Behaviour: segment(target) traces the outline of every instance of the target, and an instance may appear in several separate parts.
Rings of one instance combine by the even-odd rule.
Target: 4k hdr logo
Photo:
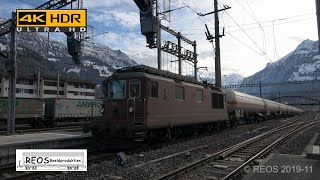
[[[19,22],[16,24],[20,24],[17,26],[27,26],[29,27],[35,25],[37,26],[42,25],[46,25],[46,12],[21,12],[19,13],[18,14],[19,18],[17,22]]]
[[[87,17],[86,10],[17,10],[16,20],[17,24],[17,30],[31,32],[35,30],[38,32],[61,32],[60,28],[64,32],[76,32],[76,29],[82,28],[82,31],[86,29],[87,23]]]

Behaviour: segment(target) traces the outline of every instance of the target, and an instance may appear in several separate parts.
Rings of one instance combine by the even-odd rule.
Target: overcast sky
[[[218,0],[222,8],[223,4],[233,7],[225,12],[220,13],[220,28],[225,27],[226,34],[221,40],[221,54],[222,74],[236,73],[246,77],[252,75],[258,71],[262,70],[267,64],[276,61],[293,50],[305,39],[317,40],[316,12],[315,7],[315,0]],[[94,41],[105,44],[114,49],[119,49],[127,54],[138,63],[156,67],[156,51],[146,47],[146,41],[144,36],[140,32],[139,12],[133,0],[84,0],[84,8],[88,9],[88,24],[95,27],[93,34],[102,34],[93,37]],[[186,37],[192,40],[196,40],[198,45],[198,55],[199,66],[204,66],[208,67],[210,72],[214,72],[213,48],[212,44],[207,41],[205,36],[204,22],[208,25],[212,34],[214,34],[214,16],[210,15],[201,19],[195,12],[206,13],[213,10],[213,0],[171,0],[171,9],[187,6],[189,6],[172,12],[170,22],[163,20],[162,23],[170,28],[180,32]],[[33,8],[33,5],[40,5],[45,0],[24,0],[26,3],[16,0],[0,0],[0,16],[5,17],[9,17],[11,12],[18,8]],[[165,65],[163,69],[174,70],[176,63],[170,63],[171,60],[175,60],[178,58],[164,54],[163,58]],[[162,39],[165,40],[176,41],[174,37],[163,32]],[[163,2],[164,1],[160,0],[161,10],[159,11],[164,11]],[[184,66],[184,73],[192,68]],[[186,49],[191,48],[186,44],[182,44]],[[58,37],[65,38],[61,32]]]

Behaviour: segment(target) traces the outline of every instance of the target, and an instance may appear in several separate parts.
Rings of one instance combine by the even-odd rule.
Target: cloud
[[[301,37],[296,36],[292,36],[290,37],[289,38],[296,41],[300,43],[306,39]]]
[[[31,6],[26,4],[16,4],[9,2],[11,3],[7,2],[0,2],[0,17],[3,17],[10,18],[12,14],[12,12],[16,10],[17,9],[30,9],[35,8]]]
[[[120,25],[124,27],[130,28],[138,26],[140,23],[140,19],[138,14],[134,12],[126,12],[115,10],[111,10],[113,11],[101,11],[95,12],[89,15],[92,21],[99,22],[101,22],[110,27],[111,26]]]
[[[94,8],[109,7],[113,7],[117,5],[121,4],[121,1],[117,0],[84,0],[83,3],[85,8]]]
[[[138,26],[140,23],[140,19],[138,15],[134,12],[112,12],[112,14],[116,21],[117,21],[122,25],[127,27],[131,27]]]

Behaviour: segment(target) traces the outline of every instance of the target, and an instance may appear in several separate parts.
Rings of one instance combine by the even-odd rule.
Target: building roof
[[[68,77],[60,75],[60,81],[75,82],[89,84],[96,85],[96,83],[91,81],[84,80],[73,78]],[[33,79],[37,79],[37,74],[27,73],[22,73],[18,72],[17,74],[17,78]],[[57,76],[45,74],[41,73],[40,76],[42,79],[57,80]],[[8,73],[4,72],[0,72],[0,77],[9,77]]]

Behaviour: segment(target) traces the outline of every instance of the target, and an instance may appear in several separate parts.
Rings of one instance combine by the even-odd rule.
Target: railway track
[[[289,137],[295,133],[305,128],[316,124],[320,122],[319,120],[313,120],[294,124],[292,123],[286,126],[284,125],[274,129],[238,144],[206,157],[190,164],[184,166],[180,168],[161,176],[154,179],[160,180],[167,179],[173,179],[178,177],[182,177],[186,179],[224,179],[222,180],[232,179],[243,173],[244,170],[250,169],[253,164],[256,163],[256,160],[267,155],[275,148],[285,141]]]
[[[212,145],[216,144],[215,143],[214,141],[213,143],[200,146],[193,148],[180,152],[179,152],[162,157],[148,161],[144,163],[135,165],[130,168],[137,168],[145,166],[152,163],[155,163],[179,156],[184,154],[188,154],[193,152],[205,149],[205,150]],[[292,119],[294,119],[293,120],[280,126],[279,128],[287,126],[298,122],[303,120],[304,119],[314,118],[314,114],[307,114],[307,115],[296,117],[286,119],[285,121]],[[268,128],[268,126],[264,126],[266,127],[263,127],[255,129],[245,132],[242,134],[239,135],[246,135],[254,132],[258,132]],[[234,137],[229,137],[223,140],[225,140],[225,141],[233,138]]]
[[[52,131],[58,130],[75,131],[79,131],[83,130],[83,126],[86,124],[81,123],[75,124],[76,123],[72,124],[62,124],[58,126],[54,127],[44,128],[32,128],[22,127],[16,128],[15,133],[17,134],[21,134],[37,132],[41,132]],[[6,129],[1,128],[0,131],[0,135],[5,135],[7,133]]]
[[[43,177],[46,175],[55,175],[61,173],[59,172],[20,172],[18,173],[14,172],[15,164],[11,164],[6,167],[0,167],[0,172],[12,171],[11,176],[10,174],[6,177],[1,177],[0,175],[0,180],[25,179],[31,179],[36,178]],[[90,150],[88,148],[88,164],[89,164],[95,161],[100,161],[101,159],[106,160],[111,160],[115,158],[115,154],[114,152],[106,151],[105,149],[95,150],[97,149],[91,147]],[[137,164],[129,168],[133,169],[136,168],[140,168],[149,164],[156,163],[162,161],[195,151],[208,148],[209,144],[205,145],[194,148],[181,152],[180,152],[173,154],[160,158],[149,161],[141,164]],[[155,149],[160,148],[164,146],[167,146],[173,143],[180,143],[185,141],[187,141],[182,139],[177,141],[158,144],[148,147],[140,148],[132,150],[128,150],[124,152],[128,155],[129,155],[141,152],[146,152],[146,151]],[[301,121],[302,119],[306,119],[309,118],[315,115],[309,114],[306,115],[297,117],[296,117],[290,122],[283,125],[279,127],[278,128],[290,125],[291,124]],[[197,139],[201,138],[201,136],[199,137],[194,138],[192,139]],[[263,129],[264,127],[260,128],[258,129]],[[291,119],[293,118],[289,118],[287,119]],[[187,139],[190,140],[190,138]]]

